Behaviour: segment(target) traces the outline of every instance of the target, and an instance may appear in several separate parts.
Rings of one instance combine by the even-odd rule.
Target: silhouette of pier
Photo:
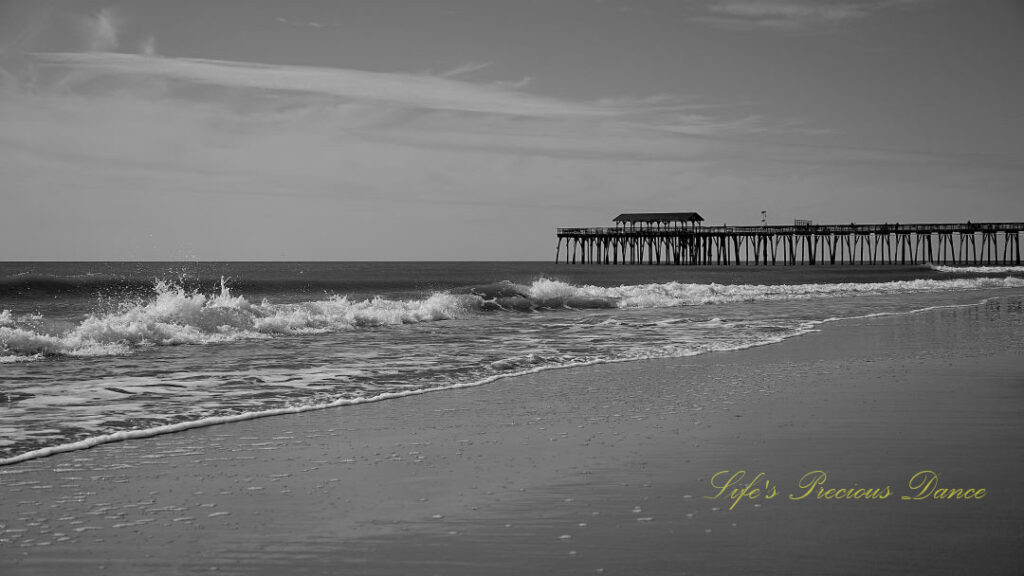
[[[616,218],[614,227],[590,228],[558,228],[555,262],[591,264],[710,265],[920,264],[925,263],[961,265],[1021,265],[1020,233],[1024,230],[1024,223],[905,223],[820,225],[803,222],[795,225],[769,226],[703,226],[703,219],[696,212],[623,214]]]

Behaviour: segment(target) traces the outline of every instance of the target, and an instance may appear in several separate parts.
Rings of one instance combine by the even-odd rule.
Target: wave
[[[896,314],[891,311],[870,314],[802,321],[776,326],[774,320],[758,323],[726,321],[716,317],[696,321],[674,318],[656,320],[653,324],[685,325],[699,329],[685,337],[659,332],[654,346],[649,339],[630,346],[615,329],[627,320],[577,318],[572,322],[585,324],[588,330],[609,325],[615,346],[609,348],[589,346],[577,353],[567,349],[546,348],[542,351],[532,346],[517,349],[502,359],[485,364],[473,361],[473,365],[483,369],[465,372],[455,379],[407,381],[401,389],[359,388],[358,396],[332,397],[298,397],[259,407],[248,406],[234,413],[204,414],[174,415],[160,423],[150,420],[141,428],[96,430],[70,441],[0,456],[0,466],[127,439],[142,438],[224,423],[404,397],[435,391],[483,385],[504,378],[554,369],[662,358],[689,356],[768,345],[815,331],[823,324],[839,320]],[[199,313],[205,307],[239,310],[273,307],[266,303],[255,305],[238,296],[233,296],[225,286],[218,295],[188,294],[165,285],[159,288],[155,301],[138,305],[142,310],[128,309],[120,314],[143,315],[143,310],[161,308],[157,302],[164,298],[163,310],[175,308],[180,319]],[[424,305],[436,296],[445,296],[460,305],[450,313],[461,314],[486,300],[480,296],[436,294],[427,299],[405,302],[377,300],[384,308],[399,312],[386,318],[390,322],[427,321],[445,307],[431,309],[426,317]],[[572,298],[574,291],[545,281],[528,286],[516,298],[532,298],[553,292]],[[289,367],[287,385],[307,389],[316,379],[303,378]],[[906,283],[885,283],[874,286],[876,290],[910,290]],[[103,384],[108,391],[134,395],[136,389],[129,386]],[[569,286],[587,293],[640,288],[632,287],[606,288]],[[977,305],[969,304],[931,306],[898,313],[903,314],[943,308],[957,308]],[[801,294],[830,293],[821,286],[816,290],[805,284]],[[373,300],[353,303],[371,309]],[[19,320],[8,312],[0,317],[15,322]],[[259,382],[272,380],[266,372],[261,372]],[[995,287],[987,283],[968,283],[975,287]],[[636,325],[648,326],[648,318]],[[740,331],[730,330],[736,323]],[[940,289],[932,284],[925,284],[932,289]],[[657,285],[667,291],[669,285]]]
[[[588,308],[592,307],[649,308],[780,300],[793,300],[875,294],[890,294],[995,288],[1024,287],[1024,279],[1006,277],[935,280],[925,279],[871,283],[835,283],[772,285],[743,285],[668,283],[613,287],[575,286],[553,280],[541,279],[524,288],[536,305],[546,307]]]
[[[42,356],[106,356],[127,354],[137,347],[216,343],[293,334],[311,334],[455,319],[469,314],[492,311],[534,312],[553,309],[656,308],[744,302],[829,298],[868,294],[884,294],[993,288],[1024,287],[1024,278],[994,278],[926,279],[872,283],[799,284],[787,285],[741,285],[669,283],[605,287],[571,284],[542,277],[527,286],[506,282],[452,292],[435,292],[424,298],[399,300],[377,297],[358,301],[342,295],[322,300],[283,304],[249,302],[244,296],[235,296],[223,280],[218,293],[208,295],[161,280],[154,283],[148,300],[137,296],[121,303],[116,311],[92,314],[66,331],[51,334],[7,310],[0,311],[0,361],[9,362],[37,359]]]
[[[938,272],[953,273],[977,273],[1000,274],[1017,274],[1024,273],[1024,266],[953,266],[930,264],[930,268]]]
[[[495,307],[507,309],[548,309],[653,308],[777,300],[789,300],[849,296],[863,294],[887,294],[993,288],[1023,287],[1024,279],[1009,277],[1003,279],[989,278],[936,280],[924,279],[870,283],[829,283],[776,285],[668,283],[603,287],[588,285],[579,286],[552,279],[539,279],[526,286],[505,282],[470,289],[469,293],[481,296],[485,303],[493,303]]]
[[[151,345],[205,344],[252,338],[265,338],[277,334],[309,334],[357,328],[432,321],[454,318],[466,308],[479,306],[479,297],[439,293],[422,300],[389,300],[381,298],[352,302],[346,296],[295,304],[252,303],[242,296],[232,296],[231,289],[222,283],[220,292],[212,296],[190,291],[164,281],[158,281],[153,288],[155,296],[147,301],[132,300],[121,304],[118,311],[90,315],[70,330],[61,334],[50,334],[27,327],[17,326],[9,310],[0,313],[0,357],[45,355],[86,356],[118,355],[128,353],[136,346]]]
[[[765,336],[757,340],[728,344],[723,342],[711,343],[695,347],[666,346],[641,352],[637,351],[618,357],[575,358],[568,356],[551,356],[539,354],[529,354],[492,363],[491,367],[502,371],[481,378],[437,386],[393,391],[353,398],[340,398],[324,402],[303,403],[259,410],[253,410],[232,414],[212,416],[137,429],[121,430],[27,451],[7,457],[0,457],[0,466],[8,465],[125,440],[146,438],[198,428],[280,415],[292,414],[414,396],[433,392],[481,386],[503,379],[551,370],[636,361],[701,355],[712,352],[738,350],[778,343],[789,338],[813,332],[820,322],[806,322],[788,333]]]

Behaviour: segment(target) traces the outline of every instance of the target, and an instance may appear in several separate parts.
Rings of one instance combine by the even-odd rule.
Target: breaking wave
[[[8,309],[0,312],[0,357],[48,355],[84,356],[118,355],[128,353],[133,347],[151,345],[204,344],[250,338],[264,338],[277,334],[310,334],[357,328],[441,320],[455,317],[462,311],[477,304],[478,297],[438,293],[423,300],[398,301],[381,298],[353,302],[346,297],[333,297],[326,300],[291,304],[251,303],[242,296],[236,296],[222,282],[221,291],[213,296],[191,291],[159,280],[154,287],[155,296],[151,300],[125,302],[114,312],[90,315],[69,331],[57,335],[19,326]]]
[[[926,279],[872,283],[842,283],[775,285],[744,285],[668,283],[613,287],[575,286],[558,281],[543,279],[535,281],[528,287],[523,287],[534,305],[540,307],[598,308],[605,307],[630,308],[653,308],[746,302],[838,297],[866,294],[892,294],[936,291],[1018,287],[1024,286],[1024,279],[1009,277],[937,280]]]
[[[1019,274],[1024,273],[1024,266],[959,266],[937,265],[933,264],[929,266],[935,271],[949,273],[978,273],[1001,274]]]
[[[213,343],[294,334],[310,334],[448,320],[475,313],[509,311],[534,312],[553,309],[656,308],[746,302],[829,298],[868,294],[885,294],[1015,287],[1024,287],[1024,278],[994,278],[926,279],[872,283],[765,285],[692,284],[675,282],[613,287],[581,286],[550,279],[539,279],[526,286],[507,282],[452,292],[436,292],[422,299],[395,300],[380,297],[358,300],[339,295],[322,300],[283,304],[267,302],[254,303],[232,292],[222,280],[220,292],[209,295],[157,280],[148,299],[138,297],[121,303],[115,311],[91,314],[71,328],[58,333],[39,328],[39,316],[17,317],[9,310],[0,311],[0,362],[26,361],[48,356],[96,356],[129,354],[136,347]]]

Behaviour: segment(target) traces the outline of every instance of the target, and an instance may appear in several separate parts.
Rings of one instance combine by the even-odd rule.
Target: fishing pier
[[[818,225],[800,220],[793,225],[729,226],[704,226],[702,217],[694,212],[621,214],[614,219],[615,227],[591,228],[558,228],[555,262],[587,264],[708,265],[892,264],[1021,265],[1020,233],[1024,230],[1024,223],[843,224],[839,225]]]

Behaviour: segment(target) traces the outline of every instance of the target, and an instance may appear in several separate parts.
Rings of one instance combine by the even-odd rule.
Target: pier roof
[[[705,220],[696,212],[675,212],[673,213],[624,213],[614,218],[613,222],[701,222]]]

